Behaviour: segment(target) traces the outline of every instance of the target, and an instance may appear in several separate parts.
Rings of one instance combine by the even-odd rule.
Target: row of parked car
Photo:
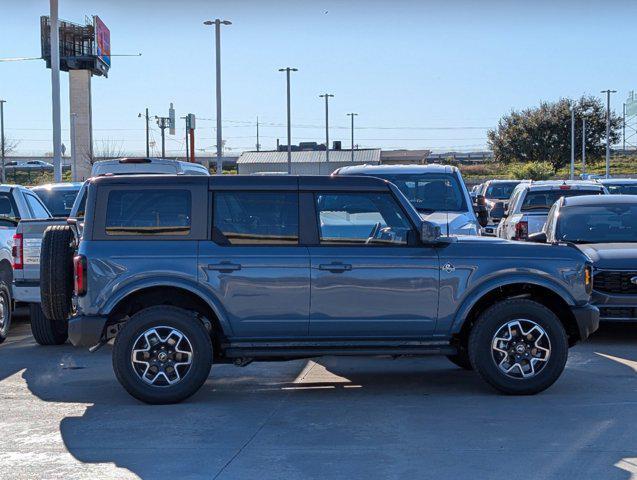
[[[114,339],[113,364],[117,379],[132,396],[149,403],[173,403],[191,396],[207,380],[212,362],[246,365],[255,360],[280,360],[327,355],[445,355],[459,367],[473,370],[499,391],[511,394],[533,394],[548,388],[562,373],[570,347],[598,329],[600,298],[593,285],[601,272],[595,269],[596,258],[560,235],[560,227],[545,227],[546,238],[526,234],[532,241],[513,241],[480,235],[495,220],[494,206],[481,194],[474,203],[458,169],[450,166],[360,166],[341,168],[329,176],[210,176],[187,164],[173,163],[179,171],[166,172],[161,161],[120,159],[97,169],[93,178],[82,185],[66,219],[28,217],[18,223],[13,244],[13,301],[30,302],[32,331],[38,343],[50,345],[66,342],[96,349]],[[555,200],[558,218],[579,198],[562,198],[582,185],[566,183],[545,186],[544,201]],[[502,224],[515,207],[512,201],[502,208]],[[513,187],[514,193],[540,184],[528,182]],[[596,185],[608,199],[606,187]],[[28,196],[34,192],[15,187]]]

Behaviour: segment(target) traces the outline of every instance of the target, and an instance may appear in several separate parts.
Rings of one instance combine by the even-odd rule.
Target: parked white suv
[[[472,204],[471,197],[458,168],[439,164],[427,165],[363,165],[344,167],[335,170],[332,175],[362,175],[378,177],[389,181],[396,185],[409,200],[419,213],[422,219],[440,226],[442,234],[463,235],[480,235],[480,226]],[[486,224],[486,209],[483,216]]]
[[[502,238],[516,240],[526,240],[530,234],[540,232],[545,224],[549,211],[553,204],[562,197],[569,197],[585,195],[603,194],[608,193],[604,186],[594,181],[544,181],[540,182],[523,183],[514,188],[505,216],[500,223],[497,230],[497,235]]]

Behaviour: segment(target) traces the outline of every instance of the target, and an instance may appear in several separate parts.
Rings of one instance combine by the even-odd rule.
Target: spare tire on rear
[[[70,226],[66,225],[54,225],[47,228],[44,233],[41,246],[40,265],[41,305],[43,314],[51,321],[65,321],[69,316],[71,312],[73,288],[73,270],[74,236]]]

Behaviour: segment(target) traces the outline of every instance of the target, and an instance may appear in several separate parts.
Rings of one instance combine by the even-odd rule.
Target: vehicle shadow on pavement
[[[359,358],[331,357],[275,363],[256,363],[243,368],[226,365],[214,366],[209,380],[193,398],[178,405],[148,406],[133,399],[118,384],[110,366],[110,345],[93,354],[70,347],[38,347],[26,334],[1,346],[0,381],[20,372],[30,392],[44,402],[88,405],[62,417],[58,428],[65,446],[75,459],[87,463],[112,463],[144,478],[413,478],[417,477],[454,478],[470,476],[490,478],[516,471],[534,472],[528,478],[574,477],[629,478],[637,456],[637,438],[632,427],[637,421],[636,372],[629,365],[599,355],[637,362],[637,327],[606,326],[591,341],[574,348],[564,376],[547,392],[533,397],[509,397],[496,394],[473,373],[461,370],[443,358]],[[527,452],[523,458],[516,454],[521,447]]]

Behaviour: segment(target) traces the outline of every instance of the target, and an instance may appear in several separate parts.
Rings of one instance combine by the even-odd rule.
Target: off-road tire
[[[0,301],[2,304],[2,313],[4,316],[4,322],[0,324],[0,343],[3,343],[7,338],[11,323],[12,317],[12,300],[10,286],[4,281],[0,281]]]
[[[68,337],[68,327],[67,320],[49,320],[44,314],[40,305],[36,303],[30,303],[29,306],[31,329],[34,338],[39,345],[47,346],[52,345],[60,345],[65,343]]]
[[[180,402],[197,392],[207,379],[212,365],[213,355],[213,348],[210,334],[201,321],[197,318],[195,313],[176,307],[163,305],[150,307],[140,311],[132,316],[118,333],[115,339],[112,361],[115,374],[119,382],[129,394],[145,403],[154,404],[168,404]],[[175,328],[185,335],[192,346],[192,363],[190,369],[177,384],[166,386],[155,386],[145,383],[134,370],[131,361],[133,348],[138,337],[151,328],[161,326]]]
[[[73,284],[73,261],[74,249],[73,245],[74,237],[70,225],[54,225],[47,228],[44,233],[41,246],[40,265],[41,300],[42,311],[47,318],[51,320],[67,319],[70,315],[72,306]]]
[[[469,355],[471,363],[480,376],[493,387],[503,393],[515,395],[531,395],[541,392],[551,386],[559,377],[563,371],[568,357],[568,339],[563,325],[554,313],[546,307],[535,301],[527,299],[510,299],[499,302],[482,312],[472,329],[469,339]],[[550,355],[545,366],[534,376],[524,379],[515,379],[504,374],[498,367],[492,355],[492,340],[497,331],[508,322],[516,319],[527,319],[536,323],[546,332],[551,344]]]

